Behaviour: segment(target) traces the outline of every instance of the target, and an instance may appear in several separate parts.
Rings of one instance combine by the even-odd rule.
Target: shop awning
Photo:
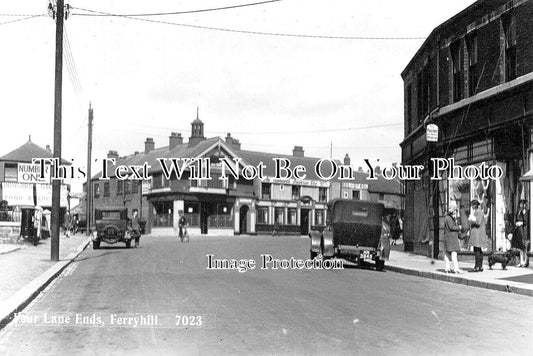
[[[520,181],[533,181],[533,168],[526,173],[520,177]]]

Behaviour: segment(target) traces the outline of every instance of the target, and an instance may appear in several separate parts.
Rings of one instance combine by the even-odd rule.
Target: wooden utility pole
[[[63,35],[64,13],[64,0],[57,0],[56,27],[56,41],[55,64],[55,90],[54,113],[54,151],[53,156],[57,159],[56,163],[61,165],[62,114],[62,85]],[[59,257],[60,203],[61,180],[59,176],[52,179],[52,204],[51,227],[51,260],[55,261],[59,261]]]
[[[87,155],[87,170],[86,193],[86,236],[90,235],[90,229],[92,222],[92,204],[93,202],[92,198],[91,167],[92,145],[92,137],[93,115],[93,110],[90,103],[89,105],[88,118],[88,132]]]

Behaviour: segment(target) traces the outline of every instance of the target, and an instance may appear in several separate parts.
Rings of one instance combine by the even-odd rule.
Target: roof
[[[368,180],[368,191],[372,193],[381,193],[388,194],[403,195],[402,190],[402,186],[400,180],[396,178],[391,180],[389,180],[382,178],[372,180]]]
[[[26,143],[12,151],[0,157],[0,161],[6,161],[19,162],[32,163],[33,158],[53,158],[53,153],[41,147],[34,143],[30,139]],[[72,163],[62,158],[62,164],[70,165]]]

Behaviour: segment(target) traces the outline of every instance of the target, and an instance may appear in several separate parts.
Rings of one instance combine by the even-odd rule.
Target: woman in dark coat
[[[445,271],[447,273],[462,273],[458,265],[457,254],[460,250],[460,246],[458,236],[458,234],[461,230],[461,226],[456,224],[455,216],[458,210],[451,208],[450,209],[445,217],[444,224],[444,249]],[[454,269],[450,271],[450,256],[453,263]]]
[[[527,250],[529,246],[529,239],[527,230],[528,222],[528,213],[526,203],[527,205],[527,200],[521,200],[519,204],[519,210],[516,215],[515,224],[515,230],[511,242],[511,247],[515,248],[520,250],[520,263],[517,267],[527,267],[529,263],[528,262]]]
[[[471,203],[471,209],[470,214],[468,218],[470,225],[470,238],[469,242],[473,247],[475,255],[475,265],[472,272],[479,272],[483,271],[483,257],[482,248],[487,248],[487,239],[485,231],[485,224],[483,211],[480,208],[479,210],[480,202],[474,199]]]

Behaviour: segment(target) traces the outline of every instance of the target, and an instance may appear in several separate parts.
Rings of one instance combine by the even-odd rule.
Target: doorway
[[[246,205],[242,205],[239,211],[239,231],[242,235],[243,234],[247,233],[247,214],[249,210],[249,207]]]
[[[308,235],[309,233],[309,223],[310,209],[301,209],[301,216],[300,223],[301,231],[301,235]]]

